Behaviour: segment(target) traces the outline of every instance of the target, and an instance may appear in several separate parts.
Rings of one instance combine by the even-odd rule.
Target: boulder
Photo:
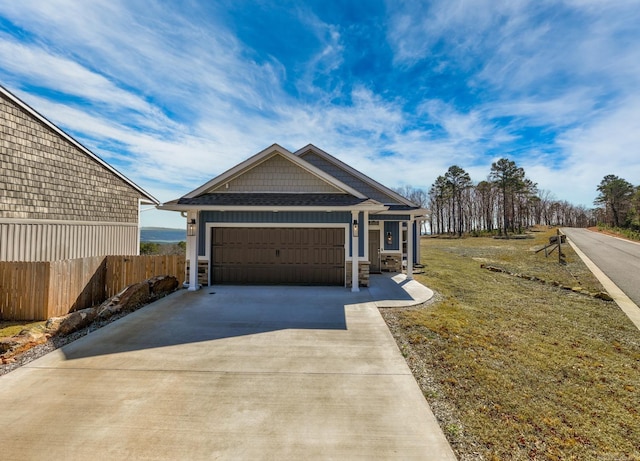
[[[151,294],[158,296],[164,295],[172,292],[176,290],[178,286],[178,281],[176,277],[172,276],[157,276],[159,277],[154,277],[148,280],[149,285]]]
[[[9,337],[6,337],[0,338],[0,354],[3,354],[11,350],[16,346],[18,345],[18,341],[17,337],[13,336]]]
[[[118,313],[123,310],[123,305],[115,303],[117,304],[109,304],[100,306],[97,311],[97,317],[101,319],[106,319]]]
[[[73,312],[66,316],[65,315],[58,329],[58,333],[62,335],[67,335],[88,325],[95,319],[97,314],[96,309],[92,308],[88,308]]]
[[[66,317],[67,316],[63,316],[61,317],[52,317],[48,319],[45,325],[45,328],[48,333],[53,334],[57,334],[59,330],[60,326],[62,322]]]
[[[101,319],[105,319],[110,317],[121,310],[122,308],[119,303],[119,297],[118,295],[108,299],[96,308],[96,317]]]
[[[598,292],[598,293],[593,294],[594,298],[601,299],[607,301],[613,301],[613,299],[608,293],[604,292]]]
[[[29,349],[34,346],[46,342],[49,337],[44,331],[28,329],[23,330],[17,335],[10,337],[0,338],[0,352],[3,356],[3,359]]]
[[[23,329],[18,336],[26,338],[30,342],[39,342],[46,338],[46,331],[42,330],[28,329]]]
[[[120,304],[124,310],[133,310],[142,305],[146,304],[150,298],[150,285],[146,282],[147,281],[131,285],[120,293],[118,304]]]

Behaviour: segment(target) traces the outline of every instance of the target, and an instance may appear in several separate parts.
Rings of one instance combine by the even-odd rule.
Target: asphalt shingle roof
[[[182,198],[177,201],[177,205],[226,206],[349,206],[358,204],[367,200],[347,194],[301,194],[279,193],[208,193],[192,198]]]
[[[389,211],[408,211],[415,210],[419,208],[418,206],[412,206],[400,204],[391,204],[386,206],[390,207],[389,208]]]

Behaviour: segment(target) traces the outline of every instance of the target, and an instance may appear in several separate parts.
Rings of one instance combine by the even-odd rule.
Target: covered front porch
[[[405,273],[408,280],[412,280],[414,265],[420,262],[420,231],[423,215],[419,209],[398,211],[390,210],[383,213],[377,213],[361,212],[353,215],[351,249],[356,245],[358,249],[357,264],[353,251],[350,252],[350,259],[347,263],[347,272],[346,286],[351,287],[353,291],[357,291],[358,286],[369,286],[370,274],[389,273]],[[359,280],[356,285],[353,280]]]

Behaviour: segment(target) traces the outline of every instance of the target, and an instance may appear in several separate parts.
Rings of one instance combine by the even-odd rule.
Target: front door
[[[369,241],[368,245],[370,266],[370,273],[381,273],[380,264],[380,230],[376,229],[377,230],[369,230]]]

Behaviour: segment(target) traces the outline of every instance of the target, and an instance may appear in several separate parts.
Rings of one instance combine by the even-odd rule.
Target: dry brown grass
[[[13,336],[19,334],[22,330],[31,328],[38,329],[42,329],[46,322],[42,321],[33,322],[13,321],[0,321],[0,338]]]
[[[535,254],[533,250],[542,246],[552,231],[537,234],[535,240],[497,240],[486,238],[470,238],[458,240],[422,239],[424,272],[415,278],[439,293],[442,300],[426,308],[384,310],[384,314],[398,342],[460,459],[519,460],[531,459],[560,460],[637,460],[640,455],[640,333],[614,303],[595,299],[551,286],[481,269],[481,262],[573,286],[579,285],[593,292],[603,289],[567,244],[564,250],[568,265],[560,266],[556,257],[545,258],[543,252]]]

